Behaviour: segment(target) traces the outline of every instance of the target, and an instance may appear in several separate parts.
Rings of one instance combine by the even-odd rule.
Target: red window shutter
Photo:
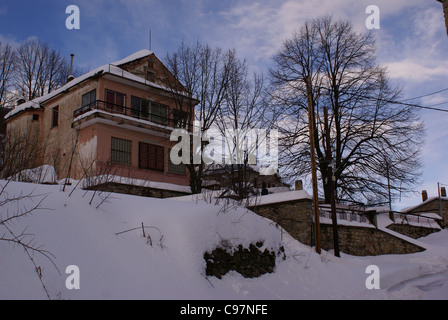
[[[142,168],[146,169],[149,168],[148,163],[148,144],[147,144],[140,142],[139,145],[139,167]]]
[[[119,106],[125,106],[125,96],[122,94],[116,93],[116,104]]]
[[[110,91],[106,91],[106,102],[113,104],[115,104],[115,96],[114,92]]]
[[[148,148],[148,169],[155,169],[155,146],[150,144],[147,144]]]
[[[158,146],[141,142],[139,144],[139,167],[145,169],[164,171],[164,149],[162,146]]]
[[[159,146],[157,147],[156,148],[156,164],[155,169],[157,170],[164,171],[164,148]]]

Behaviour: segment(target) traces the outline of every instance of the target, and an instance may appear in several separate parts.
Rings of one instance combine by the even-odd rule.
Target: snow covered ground
[[[227,207],[191,198],[185,201],[147,198],[118,194],[101,194],[77,189],[69,196],[73,186],[62,192],[62,186],[11,182],[0,197],[0,220],[31,208],[42,200],[40,209],[25,217],[9,222],[6,226],[16,234],[27,233],[23,240],[51,253],[53,262],[37,253],[33,255],[50,299],[228,299],[269,299],[448,299],[448,229],[418,240],[428,250],[417,254],[358,257],[343,254],[339,259],[330,252],[323,251],[320,256],[311,248],[296,241],[269,221],[243,208]],[[263,240],[263,248],[274,249],[285,246],[286,260],[278,256],[274,273],[251,279],[243,277],[235,272],[230,272],[221,279],[205,276],[204,251],[210,251],[221,244],[246,245]],[[0,299],[48,299],[47,295],[31,261],[21,247],[5,241],[0,241]],[[369,264],[378,266],[380,273],[380,289],[366,289],[366,280],[370,275],[365,272]],[[68,290],[66,280],[74,274],[65,270],[72,264],[79,268],[79,289]],[[4,226],[0,224],[0,237],[6,238],[10,235]],[[22,200],[3,203],[6,198],[11,199],[20,195]],[[142,222],[145,227],[145,238],[141,228]],[[23,197],[30,194],[34,197]]]

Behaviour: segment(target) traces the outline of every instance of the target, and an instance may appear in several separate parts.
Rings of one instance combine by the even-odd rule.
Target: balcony
[[[100,117],[117,122],[140,127],[145,126],[149,126],[160,129],[166,129],[183,128],[188,130],[190,126],[188,119],[188,113],[177,110],[171,110],[167,108],[166,113],[167,117],[153,113],[114,104],[99,100],[97,100],[92,103],[75,110],[73,114],[74,120],[73,126],[86,121],[85,119]],[[172,115],[172,118],[169,117],[169,111]]]

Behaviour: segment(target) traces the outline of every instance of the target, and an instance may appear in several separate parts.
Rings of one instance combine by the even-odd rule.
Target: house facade
[[[189,181],[188,173],[184,165],[174,165],[170,160],[170,150],[177,142],[170,141],[171,132],[176,128],[184,128],[192,133],[193,113],[194,107],[197,102],[174,77],[157,57],[150,50],[142,50],[122,60],[98,68],[84,75],[69,81],[66,85],[51,93],[31,101],[19,105],[6,116],[8,133],[24,133],[38,145],[39,152],[36,156],[34,166],[46,164],[54,166],[59,180],[67,177],[78,179],[88,176],[109,175],[188,187]]]

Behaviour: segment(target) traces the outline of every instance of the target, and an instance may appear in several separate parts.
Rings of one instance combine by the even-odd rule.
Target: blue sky
[[[421,96],[448,88],[448,43],[441,4],[435,0],[283,0],[279,1],[265,0],[254,1],[228,0],[79,0],[63,1],[59,0],[11,1],[3,0],[0,4],[0,41],[15,45],[29,38],[35,38],[47,42],[68,57],[74,52],[76,65],[85,69],[90,69],[122,58],[136,51],[149,47],[149,29],[152,33],[152,49],[162,60],[168,52],[175,50],[181,41],[193,42],[198,40],[225,49],[235,48],[254,70],[266,73],[271,62],[271,57],[280,47],[282,42],[307,19],[327,14],[352,20],[355,28],[361,32],[366,31],[365,22],[368,16],[365,12],[367,5],[377,5],[380,10],[380,30],[374,30],[378,49],[378,61],[389,69],[391,79],[402,88],[404,99]],[[427,127],[426,143],[423,152],[424,164],[422,182],[415,191],[427,190],[430,196],[437,196],[437,182],[448,184],[448,113],[422,110],[420,113]],[[448,90],[428,96],[421,99],[420,104],[448,109]],[[65,26],[65,21],[69,15],[65,13],[66,7],[73,4],[80,8],[80,30],[68,30]],[[396,204],[396,208],[420,202],[420,194]]]

